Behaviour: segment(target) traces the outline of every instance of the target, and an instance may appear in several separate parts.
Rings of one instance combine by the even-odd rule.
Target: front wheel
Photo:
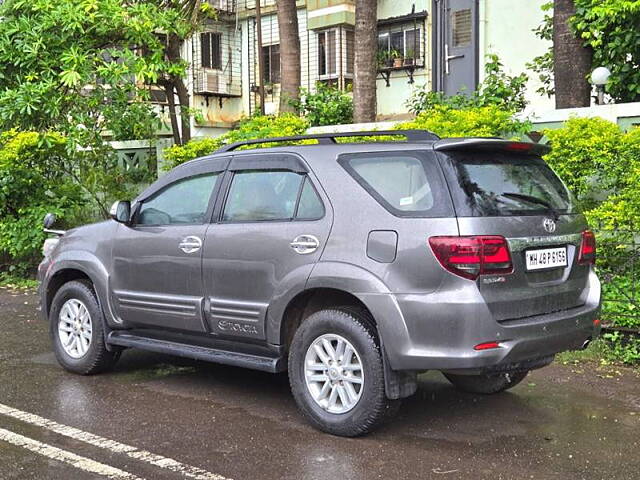
[[[390,406],[385,394],[384,373],[381,352],[373,329],[368,323],[364,314],[348,309],[332,309],[317,312],[307,318],[296,332],[291,345],[289,357],[289,375],[292,392],[298,406],[303,414],[312,425],[321,430],[339,436],[353,437],[367,433],[383,421]]]
[[[502,392],[514,387],[524,380],[524,378],[528,375],[528,371],[516,372],[487,375],[468,375],[444,374],[445,377],[458,389],[471,393],[482,394],[493,394]]]
[[[106,346],[104,337],[102,313],[94,292],[88,283],[80,281],[71,281],[60,288],[53,299],[49,315],[50,325],[50,333],[56,358],[59,364],[68,371],[84,375],[94,374],[110,369],[120,356],[120,351],[109,351]]]

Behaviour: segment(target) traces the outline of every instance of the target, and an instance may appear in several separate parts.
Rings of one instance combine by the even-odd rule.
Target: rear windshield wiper
[[[524,194],[507,192],[501,194],[501,196],[517,200],[522,200],[531,203],[543,206],[548,211],[557,219],[560,215],[557,209],[554,208],[550,203],[545,200],[541,199],[537,197]]]

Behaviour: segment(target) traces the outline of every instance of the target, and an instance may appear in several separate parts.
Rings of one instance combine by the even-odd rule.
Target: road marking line
[[[116,453],[121,453],[140,461],[165,469],[169,470],[195,480],[231,480],[223,476],[209,472],[200,468],[185,464],[173,459],[165,457],[128,445],[77,429],[73,427],[67,426],[45,418],[4,405],[0,403],[0,414],[8,416],[39,427],[45,428],[61,435]]]
[[[4,429],[0,428],[0,440],[23,448],[51,459],[66,463],[78,469],[91,473],[107,477],[114,480],[143,480],[134,475],[124,471],[75,454]]]

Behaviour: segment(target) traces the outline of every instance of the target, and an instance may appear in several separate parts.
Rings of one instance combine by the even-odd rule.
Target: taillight
[[[513,272],[513,266],[511,256],[506,239],[501,236],[463,236],[461,237],[430,237],[429,243],[434,254],[442,266],[450,272],[467,279],[476,280],[480,274],[508,274]]]
[[[582,238],[579,256],[579,264],[595,264],[596,258],[596,239],[594,233],[588,230],[582,232]]]

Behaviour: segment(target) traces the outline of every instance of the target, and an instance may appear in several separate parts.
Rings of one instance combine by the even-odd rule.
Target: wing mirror
[[[44,218],[43,221],[43,225],[44,229],[50,229],[54,224],[56,220],[56,215],[53,213],[47,213]]]
[[[117,222],[127,224],[130,222],[131,212],[131,203],[128,201],[116,201],[112,206],[109,213],[111,218]]]
[[[44,232],[60,236],[64,235],[67,231],[53,229],[51,228],[56,221],[56,215],[53,213],[47,213],[43,220],[43,228]]]

